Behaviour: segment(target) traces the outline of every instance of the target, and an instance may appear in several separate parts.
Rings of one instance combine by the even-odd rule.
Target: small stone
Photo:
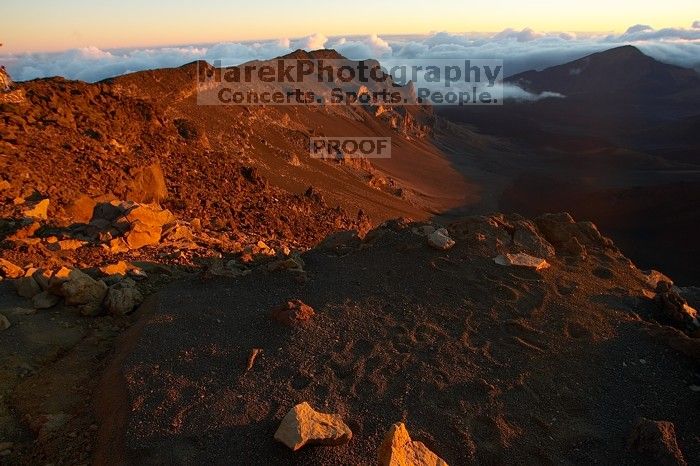
[[[46,290],[38,294],[33,297],[32,300],[33,307],[36,309],[48,309],[57,305],[61,298],[52,294]]]
[[[31,299],[42,291],[41,287],[32,276],[27,276],[16,279],[13,283],[18,295],[26,298]]]
[[[307,305],[300,300],[293,300],[277,307],[272,310],[272,318],[281,323],[288,326],[293,326],[309,320],[315,313],[312,307]]]
[[[77,250],[88,242],[80,240],[72,239],[64,239],[66,240],[61,240],[57,242],[58,248],[62,251]]]
[[[135,282],[128,278],[110,287],[104,302],[104,306],[112,315],[125,315],[130,313],[143,301],[143,297],[136,287]]]
[[[341,417],[337,415],[321,413],[314,410],[306,401],[293,407],[282,420],[274,436],[275,440],[280,441],[295,452],[307,444],[330,445],[339,445],[348,442],[352,437],[352,430],[343,422]]]
[[[510,254],[500,255],[494,258],[494,262],[499,265],[506,266],[517,266],[529,268],[536,270],[548,268],[551,265],[544,259],[536,257],[523,253],[519,253],[517,254]]]
[[[12,442],[0,442],[0,452],[1,452],[13,449],[14,443]]]
[[[33,208],[24,211],[23,213],[25,217],[43,220],[47,220],[48,216],[47,214],[50,201],[49,199],[45,199],[35,204]]]
[[[4,259],[0,258],[0,273],[6,278],[13,279],[23,277],[25,274],[24,269]]]
[[[644,418],[640,418],[635,425],[629,440],[629,446],[632,450],[642,454],[652,460],[661,465],[669,465],[686,466],[687,463],[679,447],[677,442],[674,424],[667,421],[655,421]]]
[[[449,234],[446,229],[442,228],[435,231],[428,236],[428,244],[432,247],[439,250],[449,250],[455,245],[455,241],[450,238]]]
[[[448,466],[447,463],[430,450],[421,442],[412,440],[403,422],[394,424],[386,435],[379,449],[379,466]]]
[[[11,324],[5,315],[1,314],[0,315],[0,331],[3,331],[8,329],[9,327],[10,329]]]

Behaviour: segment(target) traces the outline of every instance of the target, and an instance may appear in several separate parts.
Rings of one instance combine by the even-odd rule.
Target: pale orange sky
[[[509,28],[519,29],[530,27],[538,31],[597,32],[622,32],[633,24],[648,24],[658,29],[665,27],[689,27],[694,20],[700,19],[700,2],[696,0],[635,1],[595,0],[580,1],[568,0],[494,0],[472,4],[466,1],[418,0],[359,2],[331,0],[322,1],[300,0],[292,1],[274,0],[251,2],[212,0],[203,1],[179,0],[143,2],[139,0],[101,1],[66,0],[59,2],[51,0],[3,0],[0,39],[5,44],[2,53],[37,51],[54,51],[90,46],[104,48],[150,46],[300,37],[315,33],[327,35],[428,33],[435,31],[462,32],[494,32]]]

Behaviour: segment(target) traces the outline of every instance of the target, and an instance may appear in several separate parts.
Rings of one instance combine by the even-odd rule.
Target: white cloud
[[[318,33],[291,42],[294,49],[314,50],[326,48],[325,47],[326,42],[328,42],[328,38],[322,34]]]
[[[504,99],[513,99],[519,101],[536,101],[549,98],[565,98],[565,96],[559,93],[547,91],[536,94],[527,91],[513,84],[503,84],[503,95]]]
[[[328,47],[334,48],[347,57],[357,59],[483,58],[503,59],[506,76],[530,69],[540,69],[573,60],[588,54],[627,44],[635,45],[648,55],[665,62],[700,70],[700,21],[695,21],[690,28],[666,28],[657,30],[647,25],[634,25],[622,34],[604,36],[573,34],[564,32],[540,33],[527,28],[519,31],[508,29],[496,34],[472,33],[458,34],[437,32],[424,36],[363,36],[327,37],[321,34],[313,34],[305,37],[254,42],[229,42],[205,45],[137,49],[103,50],[96,47],[89,47],[57,53],[34,53],[10,55],[0,55],[0,62],[6,65],[13,78],[19,81],[48,76],[59,75],[72,79],[94,81],[138,70],[178,66],[199,59],[213,61],[220,58],[225,66],[257,59],[267,59],[286,54],[298,48],[310,50]]]

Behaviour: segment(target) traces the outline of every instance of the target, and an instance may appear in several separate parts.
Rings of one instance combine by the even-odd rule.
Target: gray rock
[[[32,298],[33,307],[36,309],[48,309],[58,304],[61,298],[46,291],[43,291]]]
[[[104,306],[111,314],[118,315],[125,315],[131,312],[143,301],[143,297],[136,287],[135,282],[130,279],[125,279],[109,288],[104,302]]]
[[[42,291],[41,286],[37,282],[32,276],[17,278],[13,283],[18,294],[23,297],[31,299]]]
[[[97,315],[100,311],[102,303],[107,293],[108,287],[103,281],[96,280],[77,269],[72,269],[68,277],[68,280],[61,285],[61,295],[65,297],[66,304],[79,306],[82,314],[88,316]]]
[[[455,245],[455,241],[450,238],[449,234],[446,229],[442,228],[428,235],[428,244],[432,247],[439,250],[449,250]]]

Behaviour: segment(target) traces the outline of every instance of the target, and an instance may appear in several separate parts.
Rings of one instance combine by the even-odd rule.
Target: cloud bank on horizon
[[[302,38],[247,42],[231,42],[203,45],[191,45],[172,47],[101,50],[95,46],[55,53],[35,53],[0,55],[0,63],[4,64],[13,78],[18,81],[51,76],[60,76],[92,82],[136,71],[177,66],[200,59],[209,61],[222,60],[223,65],[233,65],[256,59],[269,59],[300,49],[332,48],[351,59],[375,58],[379,59],[492,58],[504,60],[506,76],[530,69],[540,69],[573,60],[588,54],[623,45],[634,45],[647,54],[663,62],[700,70],[700,21],[694,21],[690,28],[672,28],[656,29],[647,25],[635,25],[620,35],[580,35],[568,33],[540,33],[528,28],[518,31],[509,28],[496,34],[455,34],[440,32],[425,36],[395,36],[327,37],[319,33]]]

